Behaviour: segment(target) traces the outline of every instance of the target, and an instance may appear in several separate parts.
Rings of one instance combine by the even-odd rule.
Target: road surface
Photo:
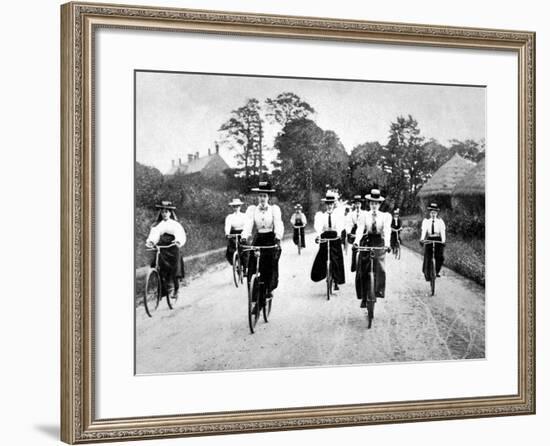
[[[436,295],[432,297],[421,272],[421,256],[403,247],[401,259],[396,261],[390,254],[386,257],[387,275],[386,299],[378,299],[372,328],[368,330],[365,310],[359,308],[354,289],[354,275],[349,271],[350,255],[346,256],[346,281],[328,302],[325,295],[325,282],[312,283],[310,272],[317,246],[313,241],[314,235],[309,233],[306,237],[307,248],[299,255],[291,240],[283,242],[280,263],[280,281],[274,297],[272,312],[268,324],[260,317],[254,334],[249,334],[246,286],[234,287],[230,265],[226,263],[213,264],[205,273],[192,279],[182,288],[174,310],[169,310],[164,300],[152,319],[147,316],[142,306],[136,307],[136,370],[137,374],[232,370],[260,368],[320,366],[390,362],[447,360],[481,358],[485,357],[485,315],[484,288],[444,267],[436,285]]]

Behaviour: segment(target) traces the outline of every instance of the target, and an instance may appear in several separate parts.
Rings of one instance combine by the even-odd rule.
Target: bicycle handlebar
[[[227,234],[226,237],[231,237],[236,238],[241,237],[241,234]]]
[[[155,245],[151,248],[148,248],[145,250],[150,251],[155,251],[161,249],[170,248],[178,245],[175,243],[171,243],[173,244],[163,246]]]
[[[322,243],[332,241],[341,240],[340,236],[335,238],[319,238],[319,243]]]
[[[307,225],[293,225],[293,228],[303,228]]]
[[[266,249],[274,249],[279,247],[279,245],[265,246],[244,245],[242,245],[240,246],[246,250],[254,250],[259,249],[257,250]]]
[[[445,242],[434,240],[421,240],[423,241],[419,241],[424,244],[434,243],[445,244]]]
[[[403,228],[397,228],[399,229],[391,228],[392,231],[397,232],[401,231]]]
[[[375,247],[361,246],[357,246],[356,250],[357,249],[359,251],[367,251],[382,250],[386,250],[389,248],[383,247]]]

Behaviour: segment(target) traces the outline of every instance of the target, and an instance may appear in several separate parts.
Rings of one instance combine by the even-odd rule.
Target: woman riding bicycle
[[[327,192],[325,198],[321,199],[325,204],[326,208],[325,212],[320,211],[315,214],[314,223],[314,227],[317,235],[316,242],[323,241],[320,239],[336,239],[329,242],[324,242],[320,243],[319,250],[314,261],[311,272],[311,281],[318,282],[326,278],[327,272],[327,266],[328,246],[330,243],[330,252],[333,278],[335,290],[339,289],[338,284],[345,284],[345,275],[343,259],[342,244],[340,236],[344,228],[344,223],[341,217],[334,213],[336,198],[334,194]]]
[[[305,216],[302,211],[302,206],[299,204],[295,204],[295,211],[291,217],[290,222],[293,226],[294,230],[293,237],[293,241],[295,245],[301,244],[301,248],[305,248],[305,227],[307,224],[307,220]]]
[[[435,245],[436,276],[440,278],[440,273],[444,260],[444,248],[446,241],[446,229],[444,221],[440,218],[438,218],[439,207],[436,203],[432,203],[426,208],[429,212],[429,218],[425,218],[422,222],[420,244],[424,246],[424,242],[432,240],[442,242]],[[431,277],[430,261],[432,257],[433,248],[434,244],[428,244],[425,244],[423,264],[422,270],[425,277],[426,281],[430,281]]]
[[[176,207],[169,201],[162,201],[160,205],[154,206],[160,210],[155,223],[152,227],[146,242],[147,247],[175,245],[160,250],[159,257],[159,265],[155,265],[156,255],[154,255],[150,266],[159,268],[162,283],[161,296],[166,296],[169,292],[168,286],[171,282],[176,297],[179,289],[179,280],[184,277],[184,263],[179,249],[186,244],[186,234],[183,227],[178,221],[175,212]]]
[[[353,245],[356,239],[358,245],[363,235],[356,235],[358,221],[361,214],[365,213],[362,209],[362,195],[354,195],[353,200],[352,208],[347,216],[346,223],[346,227],[348,242]],[[356,248],[352,246],[352,251],[351,272],[356,272]]]
[[[229,204],[233,209],[232,213],[226,216],[225,223],[225,234],[228,239],[228,243],[226,251],[226,258],[229,264],[233,265],[233,257],[236,250],[236,237],[240,237],[244,227],[246,218],[245,213],[241,212],[241,207],[244,203],[238,198],[232,200]],[[243,262],[245,254],[241,254],[241,259]]]
[[[260,260],[260,273],[267,287],[267,298],[273,297],[273,290],[277,288],[278,284],[278,264],[281,253],[280,242],[283,236],[284,230],[280,207],[274,204],[269,204],[269,196],[275,192],[268,181],[260,181],[257,188],[252,188],[251,191],[257,193],[258,205],[253,205],[248,207],[246,213],[245,223],[242,234],[242,238],[246,240],[249,246],[254,230],[255,234],[252,241],[252,245],[257,246],[267,246],[278,245],[278,249],[270,249],[262,250]],[[247,277],[249,280],[256,271],[256,265],[254,256],[249,256],[248,271]]]
[[[385,298],[385,292],[386,277],[385,266],[385,254],[390,251],[391,215],[380,211],[380,205],[385,200],[378,189],[372,189],[370,194],[365,195],[371,209],[363,214],[359,217],[356,234],[365,234],[360,241],[356,239],[355,245],[374,247],[383,247],[387,249],[383,250],[377,250],[373,258],[374,266],[374,276],[375,280],[374,289],[376,298]],[[367,292],[370,285],[368,272],[371,266],[370,264],[371,260],[367,252],[362,252],[358,254],[356,279],[355,281],[357,298],[361,300],[361,308],[366,308]]]
[[[401,243],[401,234],[400,234],[402,227],[402,222],[399,216],[399,209],[395,209],[393,212],[393,216],[391,224],[391,236],[390,245],[393,253],[395,253],[399,247]]]

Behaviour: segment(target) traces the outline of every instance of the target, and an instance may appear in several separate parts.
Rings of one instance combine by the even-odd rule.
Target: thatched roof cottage
[[[485,210],[485,159],[483,159],[460,180],[455,187],[453,193],[453,198],[452,203],[453,207],[462,206],[474,213],[480,215],[484,214]]]

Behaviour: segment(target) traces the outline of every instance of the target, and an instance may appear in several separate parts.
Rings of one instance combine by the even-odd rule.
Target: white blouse
[[[164,220],[159,223],[155,226],[151,228],[150,233],[147,239],[146,244],[157,244],[162,234],[169,234],[174,236],[174,242],[178,242],[182,247],[186,242],[186,234],[181,224],[176,221],[171,219],[164,221]]]
[[[305,214],[301,213],[303,212],[299,212],[293,214],[290,219],[290,223],[293,225],[295,225],[296,220],[299,219],[300,219],[303,226],[307,225],[307,220]]]
[[[441,219],[436,217],[433,221],[434,225],[434,232],[432,233],[432,218],[426,218],[422,221],[421,234],[421,240],[425,240],[428,236],[440,236],[443,243],[445,243],[446,239],[446,227],[444,221]]]
[[[390,243],[391,229],[391,223],[392,217],[390,213],[377,211],[375,216],[373,211],[365,211],[360,216],[358,220],[357,234],[362,234],[366,230],[367,233],[372,234],[374,228],[372,223],[376,223],[375,228],[377,233],[382,235],[386,247],[389,247]]]
[[[247,208],[245,222],[242,234],[241,234],[243,238],[249,238],[252,234],[254,227],[261,233],[274,232],[277,239],[281,240],[284,233],[284,226],[279,206],[275,205],[268,205],[264,208],[252,205]]]
[[[346,217],[346,229],[347,233],[351,233],[351,231],[354,225],[358,224],[359,217],[365,212],[367,212],[361,209],[357,209],[355,210],[351,210]]]
[[[344,223],[343,218],[339,215],[334,213],[330,214],[331,216],[331,222],[332,226],[329,226],[329,213],[320,211],[315,214],[314,221],[314,229],[319,237],[323,232],[331,230],[337,231],[338,235],[344,230]]]
[[[234,212],[226,216],[225,223],[225,234],[228,235],[230,234],[232,229],[237,230],[243,230],[245,224],[246,218],[245,213],[238,211],[240,212]]]

